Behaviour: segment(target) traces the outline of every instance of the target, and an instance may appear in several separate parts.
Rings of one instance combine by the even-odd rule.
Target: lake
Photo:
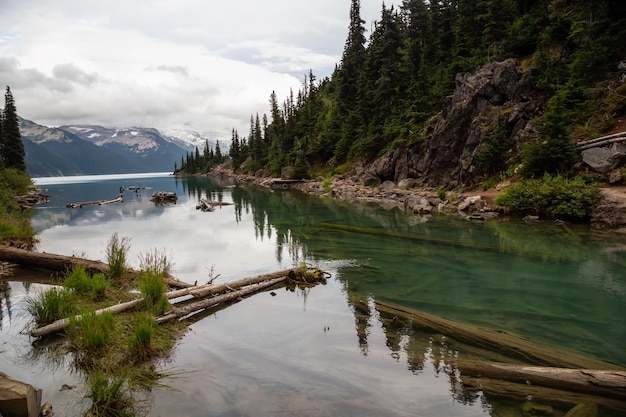
[[[113,233],[130,238],[130,265],[138,268],[140,255],[156,249],[165,251],[173,263],[173,276],[188,282],[224,282],[296,266],[305,261],[332,274],[327,284],[304,290],[277,289],[275,297],[263,292],[229,307],[196,317],[168,361],[159,365],[169,376],[147,394],[151,416],[473,416],[504,415],[494,410],[503,405],[480,391],[459,394],[458,383],[439,358],[465,355],[443,343],[437,335],[397,328],[385,323],[375,305],[377,299],[456,320],[516,334],[535,341],[626,366],[626,238],[580,226],[565,227],[550,223],[526,224],[517,220],[474,223],[451,215],[426,218],[405,215],[401,210],[244,186],[234,186],[199,177],[179,178],[163,174],[50,178],[35,180],[50,196],[49,204],[36,208],[32,223],[40,238],[39,251],[104,260],[106,245]],[[64,359],[44,360],[33,351],[30,338],[21,333],[28,319],[24,310],[24,298],[42,288],[40,272],[19,271],[28,282],[5,281],[1,287],[0,371],[44,389],[44,401],[50,401],[59,415],[79,415],[80,375],[66,368]],[[124,203],[67,208],[68,203],[115,198],[121,187],[144,186],[138,193],[124,191]],[[157,205],[149,200],[154,190],[177,192],[177,204]],[[203,197],[228,203],[209,213],[196,210],[196,203]],[[64,383],[79,389],[60,390]]]

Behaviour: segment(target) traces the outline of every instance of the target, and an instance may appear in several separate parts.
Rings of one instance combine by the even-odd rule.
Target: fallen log
[[[457,359],[450,363],[461,372],[461,377],[466,376],[485,378],[508,381],[514,383],[552,388],[570,392],[589,393],[596,395],[623,400],[626,400],[626,371],[606,370],[571,369],[552,367],[542,367],[500,363],[495,363]]]
[[[250,285],[243,289],[234,291],[229,293],[201,300],[180,308],[176,308],[156,319],[157,324],[161,324],[174,319],[186,316],[198,311],[202,310],[227,302],[232,301],[250,294],[261,291],[263,289],[272,287],[288,279],[287,275],[281,277],[275,278],[258,284]]]
[[[70,324],[71,320],[70,318],[63,318],[65,319],[60,319],[50,324],[31,330],[30,334],[34,337],[39,337],[59,332],[65,329]],[[96,316],[108,311],[115,314],[130,310],[140,305],[145,300],[142,298],[100,309],[95,311]],[[78,315],[73,318],[80,321],[82,315]]]
[[[64,272],[71,270],[76,265],[83,265],[90,274],[101,273],[107,274],[109,270],[108,264],[100,261],[86,259],[73,256],[69,256],[31,251],[8,246],[0,245],[0,261],[4,261],[29,267],[40,268],[53,271]],[[172,287],[179,288],[191,287],[194,285],[165,276],[165,283]],[[128,272],[132,274],[139,273],[130,269]]]
[[[626,138],[626,132],[618,132],[620,133],[615,133],[613,134],[600,137],[584,141],[577,142],[576,145],[578,147],[583,147],[596,144],[605,142],[605,141],[613,139]]]

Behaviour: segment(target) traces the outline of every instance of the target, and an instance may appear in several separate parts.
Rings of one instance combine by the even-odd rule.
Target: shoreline
[[[463,192],[445,191],[445,199],[440,198],[442,191],[426,188],[415,187],[416,181],[411,179],[402,180],[397,183],[387,181],[375,186],[369,186],[342,175],[336,175],[331,178],[321,178],[298,181],[282,184],[280,189],[298,190],[307,194],[322,197],[330,197],[337,200],[377,203],[386,208],[399,208],[410,214],[418,216],[427,216],[438,213],[449,215],[456,215],[469,221],[503,220],[510,217],[503,207],[496,205],[493,200],[502,192],[497,189],[467,191]],[[610,231],[621,234],[626,234],[626,186],[604,186],[599,188],[599,199],[595,206],[588,224],[594,229]],[[249,184],[272,189],[272,185],[281,179],[277,178],[244,174],[235,174],[232,170],[223,168],[199,175],[222,180],[229,180],[244,184]],[[535,216],[527,216],[519,220],[540,220]]]

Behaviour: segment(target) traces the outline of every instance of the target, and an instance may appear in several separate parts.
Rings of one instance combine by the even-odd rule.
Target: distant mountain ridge
[[[210,147],[214,147],[218,137],[209,138],[198,132],[179,130],[164,134],[153,128],[136,127],[126,128],[111,128],[94,125],[66,125],[56,128],[43,126],[20,117],[20,131],[25,148],[27,172],[33,177],[155,172],[174,171],[175,164],[179,165],[188,152],[194,152],[196,145],[200,150],[205,148],[207,141]],[[182,136],[177,138],[174,134]]]

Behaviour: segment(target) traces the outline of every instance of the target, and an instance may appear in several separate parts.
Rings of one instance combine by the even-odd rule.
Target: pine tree
[[[25,152],[19,128],[19,121],[13,96],[9,87],[7,85],[5,96],[5,106],[2,115],[2,130],[0,148],[0,153],[5,168],[14,168],[21,171],[26,171],[25,160]]]

